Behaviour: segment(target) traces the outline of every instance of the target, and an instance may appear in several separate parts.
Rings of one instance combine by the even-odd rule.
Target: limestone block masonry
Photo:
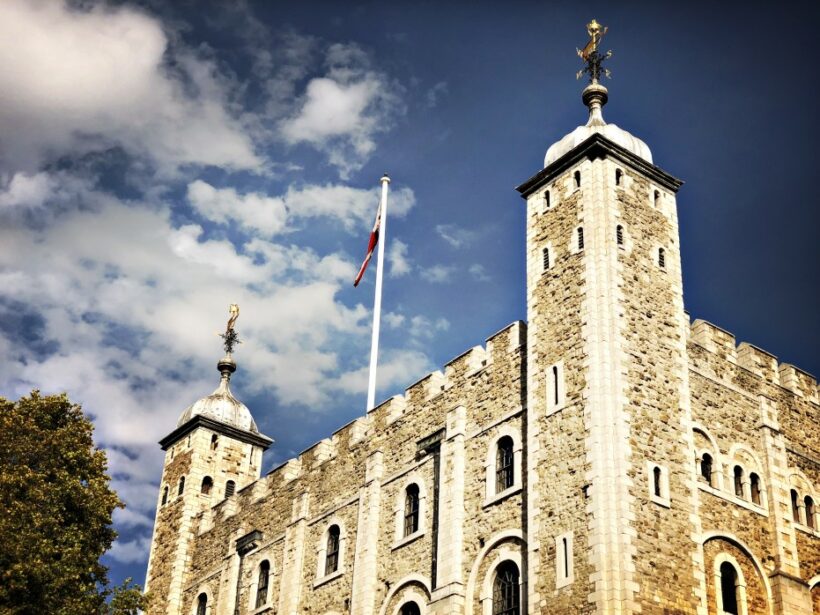
[[[307,450],[262,476],[261,455],[272,441],[256,431],[195,415],[161,442],[166,452],[146,585],[155,598],[149,613],[180,615],[276,614],[281,615],[485,615],[530,613],[820,615],[820,409],[815,378],[703,320],[691,321],[684,308],[676,194],[682,183],[652,163],[647,145],[602,120],[605,89],[597,86],[584,96],[591,111],[588,136],[517,188],[526,201],[526,323],[515,322]],[[624,136],[628,149],[609,139],[599,127]]]

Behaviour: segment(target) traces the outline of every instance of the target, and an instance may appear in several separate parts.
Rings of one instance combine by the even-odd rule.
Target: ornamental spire
[[[236,344],[242,341],[238,339],[238,335],[234,327],[239,315],[239,306],[236,304],[230,304],[229,309],[230,316],[226,328],[225,333],[219,334],[223,340],[223,344],[226,355],[218,362],[218,369],[223,376],[223,380],[230,377],[230,374],[236,370],[236,364],[233,360],[232,353]]]
[[[576,75],[577,80],[586,72],[589,76],[591,84],[597,84],[602,75],[610,79],[610,71],[602,67],[602,63],[613,55],[611,49],[603,54],[598,51],[598,47],[602,39],[608,30],[608,26],[603,26],[593,19],[586,27],[590,39],[584,48],[576,50],[579,57],[584,61],[585,65]]]

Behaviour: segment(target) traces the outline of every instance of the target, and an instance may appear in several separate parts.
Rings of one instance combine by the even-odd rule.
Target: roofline
[[[665,188],[675,192],[683,185],[683,181],[667,173],[657,166],[647,161],[607,138],[599,133],[593,133],[590,137],[540,171],[520,185],[515,188],[525,198],[538,189],[558,176],[584,158],[591,159],[609,157],[613,158],[631,167],[654,181]]]
[[[159,441],[162,450],[165,450],[186,435],[198,427],[203,427],[240,441],[262,447],[266,451],[274,441],[270,438],[262,434],[253,432],[235,427],[202,415],[195,415],[195,416]]]

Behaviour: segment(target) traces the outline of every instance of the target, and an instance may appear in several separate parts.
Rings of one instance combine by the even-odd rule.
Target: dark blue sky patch
[[[42,360],[59,351],[60,347],[58,341],[47,338],[46,322],[43,316],[33,307],[0,294],[0,331],[13,345],[19,347],[22,355],[32,357],[37,360]]]

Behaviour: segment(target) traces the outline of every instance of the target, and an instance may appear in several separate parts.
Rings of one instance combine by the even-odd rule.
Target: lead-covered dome
[[[222,376],[218,387],[213,393],[197,401],[186,409],[179,418],[177,426],[180,427],[198,415],[215,420],[230,426],[255,433],[259,433],[257,426],[248,408],[232,395],[229,384],[231,374],[236,370],[236,365],[229,357],[225,357],[218,363],[218,368]]]
[[[589,106],[589,119],[586,124],[577,128],[549,147],[545,155],[544,167],[548,166],[582,143],[593,134],[597,133],[652,164],[652,154],[645,142],[613,124],[607,124],[603,118],[601,108],[607,102],[608,96],[607,89],[598,83],[593,83],[584,89],[582,96],[585,105]]]

